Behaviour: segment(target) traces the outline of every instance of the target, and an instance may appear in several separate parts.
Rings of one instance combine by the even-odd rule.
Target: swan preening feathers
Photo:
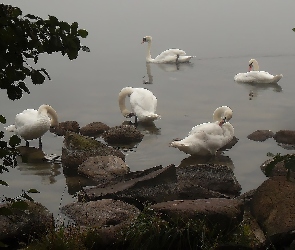
[[[16,115],[15,120],[15,124],[10,126],[6,127],[6,131],[13,132],[21,137],[26,141],[26,145],[29,146],[28,140],[39,139],[39,147],[42,147],[41,137],[49,130],[51,126],[58,126],[58,117],[56,112],[50,105],[42,104],[38,110],[32,109],[27,109],[20,113]]]
[[[269,73],[265,71],[259,71],[259,66],[257,60],[253,59],[252,58],[249,62],[249,72],[243,73],[239,73],[236,75],[235,75],[234,79],[236,82],[253,83],[277,83],[283,76],[282,74],[278,75],[272,75]]]
[[[135,116],[135,118],[137,123],[137,119],[140,121],[144,122],[148,122],[153,121],[161,117],[157,113],[156,115],[157,99],[153,94],[152,92],[144,88],[139,88],[125,87],[120,91],[119,96],[119,105],[121,112],[124,117],[130,117]],[[132,111],[132,112],[127,109],[126,107],[125,100],[128,95],[130,98],[130,103]]]
[[[170,49],[166,50],[153,59],[151,56],[151,54],[150,49],[151,51],[152,37],[150,36],[145,36],[142,41],[142,43],[148,42],[146,58],[146,62],[159,63],[180,63],[189,62],[191,58],[195,57],[193,56],[187,56],[185,51],[178,49]]]
[[[181,140],[171,142],[170,146],[177,148],[182,151],[188,154],[195,155],[215,155],[217,150],[223,147],[233,139],[234,135],[234,129],[232,125],[228,122],[232,117],[232,111],[229,107],[225,106],[221,106],[214,111],[213,116],[213,122],[204,123],[196,126],[192,128],[187,137]]]

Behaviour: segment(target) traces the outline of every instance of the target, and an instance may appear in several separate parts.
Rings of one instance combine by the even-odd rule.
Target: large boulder
[[[278,177],[273,177],[265,181],[258,187],[253,196],[251,203],[251,212],[263,230],[265,234],[271,243],[276,246],[284,246],[284,244],[289,245],[295,237],[295,215],[294,211],[295,205],[295,181],[289,181],[284,177],[280,176]]]
[[[232,230],[240,224],[243,218],[244,207],[242,201],[234,199],[214,198],[209,199],[187,200],[177,200],[160,203],[151,206],[151,208],[158,212],[166,215],[165,218],[181,218],[182,221],[185,221],[189,219],[196,220],[205,221],[209,225],[216,230],[223,232],[228,232]]]
[[[295,131],[293,130],[279,130],[281,131],[277,131],[274,136],[275,141],[279,143],[288,144],[295,144]]]
[[[118,177],[126,175],[129,171],[129,168],[125,162],[120,158],[116,156],[110,155],[106,156],[100,156],[90,157],[85,161],[78,167],[78,173],[92,179],[93,180],[97,182],[109,182],[110,180],[118,178]]]
[[[108,146],[92,138],[83,136],[72,132],[67,132],[65,136],[64,142],[64,146],[62,149],[62,158],[61,156],[62,164],[66,167],[77,168],[80,164],[84,162],[87,158],[95,156],[102,156],[113,155],[125,160],[125,155],[121,151]]]
[[[17,245],[22,242],[28,243],[28,239],[38,238],[44,235],[54,224],[53,217],[51,213],[43,206],[39,203],[28,201],[22,201],[19,204],[7,203],[0,205],[1,212],[0,219],[0,242],[10,245]],[[7,210],[7,213],[3,212]]]
[[[51,127],[50,130],[52,132],[56,134],[56,135],[63,136],[65,135],[67,131],[78,133],[79,133],[80,127],[78,122],[76,121],[66,121],[64,122],[60,122],[58,126],[56,127]]]
[[[88,124],[80,129],[80,134],[84,135],[85,136],[96,137],[100,136],[103,132],[107,131],[110,127],[104,123],[100,122],[93,122],[89,124]]]

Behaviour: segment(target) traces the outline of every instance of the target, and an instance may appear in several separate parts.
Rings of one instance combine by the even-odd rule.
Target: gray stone
[[[106,156],[100,156],[90,157],[85,161],[78,167],[78,173],[92,179],[97,182],[109,182],[110,180],[118,178],[118,177],[126,175],[129,171],[129,168],[124,161],[120,158],[116,156],[110,155]]]
[[[137,208],[131,205],[121,201],[108,199],[104,199],[97,201],[81,202],[77,202],[65,205],[62,209],[62,212],[66,214],[69,218],[73,219],[76,224],[80,226],[95,227],[102,227],[115,226],[132,220],[132,219],[137,217],[140,212]]]

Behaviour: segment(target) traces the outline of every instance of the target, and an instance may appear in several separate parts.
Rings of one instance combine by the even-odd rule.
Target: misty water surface
[[[273,139],[262,142],[255,142],[247,139],[247,135],[259,129],[269,129],[275,132],[281,129],[294,129],[295,34],[292,30],[295,25],[294,11],[295,5],[294,1],[205,1],[112,1],[45,1],[35,0],[22,2],[9,0],[2,2],[20,7],[25,14],[30,13],[46,18],[49,14],[69,22],[77,21],[80,27],[88,30],[89,36],[81,41],[91,49],[90,53],[81,53],[77,60],[71,61],[58,54],[42,56],[37,66],[46,68],[52,79],[39,86],[33,86],[29,82],[30,94],[17,101],[8,100],[5,92],[1,91],[0,96],[1,114],[5,116],[8,124],[12,124],[16,114],[27,108],[37,108],[44,103],[50,104],[57,111],[60,121],[76,120],[82,126],[95,121],[103,122],[110,126],[120,125],[125,119],[120,113],[117,100],[119,91],[126,86],[145,87],[151,90],[158,98],[158,112],[163,118],[155,122],[155,127],[151,128],[143,127],[139,128],[145,135],[141,143],[126,155],[126,162],[132,171],[141,170],[158,165],[178,164],[189,162],[188,155],[167,145],[172,139],[185,137],[192,127],[200,123],[211,121],[213,112],[218,106],[229,105],[234,113],[231,122],[235,129],[235,136],[240,140],[233,148],[223,154],[223,160],[230,164],[244,192],[257,187],[266,179],[259,167],[267,158],[267,152],[280,153],[291,152],[279,147]],[[11,186],[0,188],[1,194],[13,197],[21,193],[22,189],[36,188],[42,193],[31,196],[57,215],[59,214],[59,206],[75,200],[73,194],[79,189],[71,184],[75,177],[65,179],[62,166],[49,164],[25,164],[20,162],[18,167],[0,176]],[[146,44],[141,44],[142,38],[147,35],[153,36],[152,57],[169,48],[179,48],[196,57],[190,65],[182,65],[178,68],[173,65],[145,65]],[[261,69],[274,74],[284,74],[278,86],[261,87],[235,83],[233,78],[236,73],[247,71],[250,58],[257,58]],[[43,138],[43,149],[45,153],[60,155],[64,139],[47,132]],[[152,79],[152,84],[144,85],[143,82]],[[254,97],[249,101],[250,90],[254,93]],[[37,147],[39,141],[35,141],[30,144]],[[6,139],[12,134],[5,133]]]

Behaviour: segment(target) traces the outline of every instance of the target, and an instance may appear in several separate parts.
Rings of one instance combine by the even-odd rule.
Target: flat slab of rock
[[[255,141],[261,141],[261,142],[273,137],[274,135],[274,133],[270,130],[257,130],[246,137],[249,139]]]
[[[108,156],[97,156],[88,158],[88,159],[81,164],[78,168],[78,173],[83,175],[97,182],[109,182],[110,180],[118,178],[118,177],[126,175],[129,171],[129,168],[125,162],[120,158],[116,156],[110,155]]]
[[[221,231],[228,231],[234,228],[242,221],[244,209],[243,202],[238,200],[233,199],[213,198],[208,199],[188,200],[177,200],[160,203],[151,206],[151,208],[170,217],[175,218],[180,218],[185,221],[188,219],[206,221],[209,225],[216,226]]]
[[[286,177],[273,177],[265,181],[257,188],[250,203],[251,207],[251,211],[254,217],[257,221],[270,241],[275,245],[280,246],[289,241],[289,245],[295,237],[294,233],[295,227],[295,214],[294,210],[295,206],[295,185],[294,181],[287,181]]]
[[[213,198],[227,198],[239,195],[241,187],[234,176],[232,170],[226,166],[219,166],[202,164],[194,166],[176,167],[172,165],[154,171],[141,176],[119,182],[113,185],[107,185],[89,188],[84,189],[84,193],[87,197],[86,199],[92,200],[105,199],[105,198],[118,199],[129,202],[141,208],[145,202],[157,203],[165,201],[181,199],[192,200],[190,199]]]
[[[97,201],[81,202],[77,202],[68,204],[62,208],[62,212],[66,214],[70,218],[74,220],[76,224],[80,226],[95,227],[116,226],[116,225],[130,221],[137,216],[140,212],[137,208],[133,206],[122,201],[107,199]]]

